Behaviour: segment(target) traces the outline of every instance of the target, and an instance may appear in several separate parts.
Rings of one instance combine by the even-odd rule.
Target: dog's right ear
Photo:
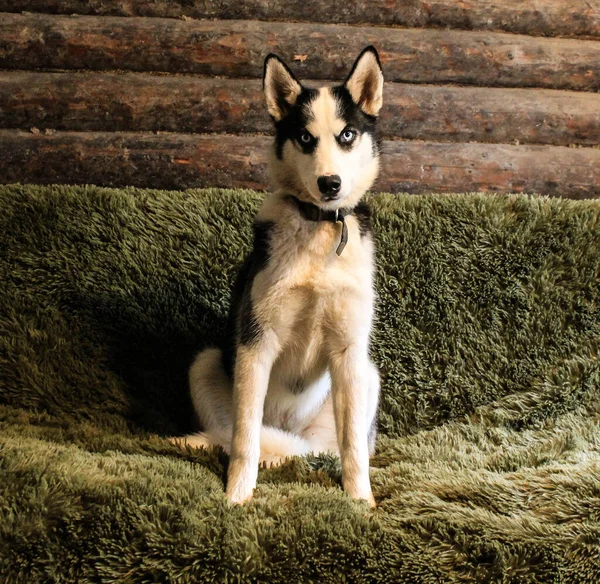
[[[264,68],[263,87],[268,111],[272,118],[277,122],[287,115],[291,107],[295,104],[298,97],[302,91],[302,86],[284,62],[277,56],[273,54],[269,54],[265,60]]]

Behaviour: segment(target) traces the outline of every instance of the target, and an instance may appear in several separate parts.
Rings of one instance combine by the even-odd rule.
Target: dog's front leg
[[[270,374],[274,358],[273,346],[263,337],[263,342],[251,345],[242,345],[238,348],[235,365],[233,394],[234,406],[234,420],[231,452],[226,491],[227,500],[232,503],[240,503],[251,498],[256,483],[260,456],[260,432],[263,418],[264,402],[268,387]]]
[[[370,506],[376,506],[371,490],[369,474],[369,457],[367,420],[369,384],[368,342],[352,341],[333,350],[330,363],[335,423],[342,468],[342,479],[344,490],[354,498],[367,500]]]

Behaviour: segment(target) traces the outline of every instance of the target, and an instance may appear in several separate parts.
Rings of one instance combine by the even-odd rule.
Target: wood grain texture
[[[260,80],[249,80],[137,74],[12,72],[0,72],[0,127],[27,129],[31,127],[81,131],[165,131],[187,133],[272,133],[272,124],[263,104]],[[383,137],[455,142],[528,143],[563,145],[575,144],[596,145],[600,143],[600,94],[549,90],[478,88],[388,83],[385,88],[380,128]]]
[[[205,186],[263,188],[267,187],[266,172],[267,150],[271,141],[269,137],[216,135],[210,136],[170,134],[158,135],[138,133],[72,133],[36,134],[15,130],[0,130],[0,182],[93,184],[109,186],[132,186],[174,189]],[[387,141],[383,143],[382,173],[375,186],[376,191],[419,193],[480,191],[491,192],[534,192],[542,194],[575,198],[600,197],[600,149],[551,146],[524,146]]]
[[[384,95],[384,108],[382,112],[382,123],[387,136],[428,141],[540,144],[557,145],[596,145],[600,143],[600,94],[537,89],[485,88],[422,85],[406,84],[389,84]]]
[[[587,36],[600,37],[600,2],[595,0],[464,0],[363,0],[341,3],[330,0],[304,0],[300,2],[274,2],[267,0],[239,0],[235,2],[228,0],[183,2],[179,0],[93,0],[89,2],[78,0],[0,0],[0,11],[13,12],[28,11],[61,14],[72,14],[163,17],[178,18],[186,17],[206,19],[247,19],[273,21],[303,21],[329,23],[367,24],[393,26],[454,28],[472,30],[494,30],[523,34],[549,36]]]
[[[567,147],[494,144],[446,144],[419,142],[390,141],[384,143],[381,182],[385,191],[418,193],[435,192],[523,192],[572,198],[600,198],[600,149]]]
[[[296,56],[307,56],[293,65],[300,78],[340,79],[345,76],[356,54],[367,44],[375,44],[380,50],[387,80],[420,83],[455,83],[480,86],[537,87],[594,91],[600,89],[600,43],[584,40],[536,38],[518,35],[440,30],[401,29],[361,27],[359,35],[353,26],[245,21],[202,21],[153,18],[79,17],[27,14],[3,14],[0,23],[0,67],[10,69],[119,69],[224,75],[232,77],[261,77],[263,57],[273,49],[290,61]]]
[[[17,182],[47,184],[60,183],[114,186],[141,186],[170,189],[181,189],[191,187],[243,187],[260,189],[266,186],[265,172],[269,139],[262,137],[204,136],[180,134],[157,135],[141,133],[58,133],[47,135],[0,129],[0,183]]]
[[[0,127],[13,128],[27,128],[32,127],[82,131],[159,131],[207,133],[212,132],[239,133],[257,133],[270,132],[273,126],[265,108],[261,80],[226,79],[205,77],[140,74],[134,73],[124,74],[76,72],[72,73],[10,72],[0,72]]]

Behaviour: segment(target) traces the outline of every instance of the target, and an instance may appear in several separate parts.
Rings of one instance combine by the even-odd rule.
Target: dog
[[[382,103],[383,75],[379,55],[372,45],[362,51],[342,85],[307,89],[278,56],[271,54],[265,58],[263,88],[268,111],[275,125],[275,138],[268,167],[274,187],[255,217],[253,249],[240,270],[233,292],[227,328],[228,341],[222,349],[208,349],[197,354],[189,373],[191,395],[203,432],[175,440],[178,444],[199,447],[221,446],[230,456],[225,497],[233,504],[251,499],[256,484],[259,463],[276,464],[291,456],[327,452],[340,454],[343,489],[351,496],[375,505],[369,478],[369,458],[374,451],[380,382],[378,370],[369,357],[369,343],[374,311],[374,249],[368,206],[361,200],[378,175],[380,149],[375,127]]]

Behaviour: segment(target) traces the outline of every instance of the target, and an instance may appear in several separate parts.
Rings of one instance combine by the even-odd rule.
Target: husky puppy
[[[280,58],[272,54],[264,60],[264,91],[268,111],[275,125],[275,138],[269,167],[274,187],[254,220],[254,248],[242,267],[234,290],[228,325],[229,343],[223,349],[207,349],[198,354],[189,372],[191,395],[203,432],[175,440],[181,444],[206,447],[219,445],[231,454],[226,492],[229,502],[238,503],[251,498],[256,483],[259,462],[270,464],[310,452],[331,452],[341,455],[343,487],[353,497],[375,504],[369,480],[369,456],[374,450],[380,375],[368,355],[374,307],[374,251],[367,205],[360,201],[378,174],[379,160],[376,120],[382,104],[383,74],[376,49],[370,46],[361,53],[343,84],[315,89],[304,87]]]

